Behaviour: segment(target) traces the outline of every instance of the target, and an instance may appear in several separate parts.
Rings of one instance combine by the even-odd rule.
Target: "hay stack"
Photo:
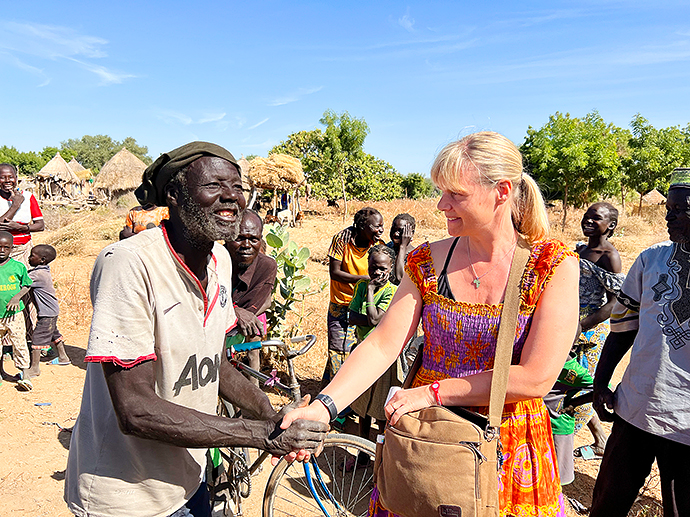
[[[272,154],[267,158],[257,157],[250,162],[249,177],[257,187],[265,189],[280,190],[291,190],[304,180],[304,175],[301,163],[299,159],[283,154]]]
[[[244,192],[250,192],[253,187],[253,183],[249,176],[249,172],[251,167],[248,160],[243,156],[236,162],[240,167],[240,171],[242,179],[243,187]]]
[[[81,181],[74,173],[67,163],[62,157],[58,151],[55,156],[37,173],[37,177],[44,179],[52,178],[54,180],[58,180],[66,183],[77,184]]]
[[[146,169],[147,165],[133,154],[123,147],[123,149],[113,156],[103,167],[100,172],[96,177],[93,184],[93,189],[104,191],[109,198],[116,198],[134,190],[141,184],[143,171]]]

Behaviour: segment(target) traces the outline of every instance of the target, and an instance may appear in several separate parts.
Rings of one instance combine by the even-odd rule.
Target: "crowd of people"
[[[74,515],[185,517],[211,515],[205,478],[206,448],[221,446],[257,447],[292,461],[304,461],[317,452],[329,428],[357,414],[361,436],[397,423],[404,414],[434,405],[461,406],[486,413],[504,296],[513,254],[518,246],[529,248],[529,258],[521,276],[517,326],[500,431],[503,459],[498,475],[500,516],[564,516],[566,501],[560,487],[574,480],[574,457],[602,460],[590,516],[626,516],[655,459],[659,466],[665,515],[690,515],[689,470],[690,410],[684,391],[690,384],[690,303],[690,177],[680,173],[671,178],[666,217],[670,239],[643,251],[624,277],[620,255],[609,239],[618,225],[618,211],[606,202],[589,206],[580,224],[586,240],[572,249],[549,237],[548,217],[540,189],[525,169],[518,147],[500,134],[480,131],[448,145],[435,158],[430,177],[442,193],[437,207],[446,217],[449,239],[413,245],[415,219],[399,213],[390,224],[390,243],[383,242],[384,216],[371,206],[356,212],[352,225],[333,236],[329,249],[330,300],[326,317],[328,352],[320,394],[276,412],[262,390],[230,365],[225,352],[233,344],[266,336],[266,317],[277,272],[276,262],[264,253],[262,218],[245,206],[239,166],[230,151],[211,143],[193,142],[164,154],[145,170],[137,195],[141,206],[131,212],[119,243],[105,247],[95,262],[91,284],[93,315],[86,357],[87,369],[80,414],[73,431],[65,482],[65,500]],[[0,164],[0,210],[7,205],[0,227],[0,303],[5,304],[0,331],[11,343],[21,387],[37,375],[42,349],[55,347],[57,364],[70,364],[56,326],[58,312],[49,267],[56,251],[49,246],[30,246],[31,232],[43,230],[42,216],[33,197],[16,190],[16,170]],[[421,364],[408,389],[399,389],[409,366],[406,351],[422,326]],[[30,292],[38,313],[30,353],[24,339],[23,299]],[[215,416],[218,395],[243,410],[243,418]],[[614,392],[608,385],[615,369],[629,349],[633,351],[622,382]],[[391,516],[374,485],[368,515]],[[592,434],[592,444],[575,448],[573,435],[585,425]],[[369,459],[361,456],[342,466],[351,471]],[[258,355],[248,356],[249,365],[259,368]],[[601,421],[614,423],[608,438]]]
[[[0,375],[3,380],[15,382],[19,390],[30,391],[34,388],[32,379],[40,375],[40,362],[43,357],[52,364],[63,366],[71,364],[62,337],[57,327],[59,306],[51,275],[49,264],[56,258],[56,250],[50,245],[33,245],[31,233],[45,230],[43,216],[38,203],[32,193],[17,188],[18,180],[17,171],[13,165],[4,162],[0,167],[0,209],[3,213],[0,217],[0,337],[2,341],[3,357],[0,361]],[[19,374],[11,375],[4,370],[4,356],[5,348],[12,359]]]

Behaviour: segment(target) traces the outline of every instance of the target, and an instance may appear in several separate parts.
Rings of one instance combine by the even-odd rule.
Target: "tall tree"
[[[363,200],[374,200],[391,199],[403,196],[402,177],[390,164],[363,151],[363,143],[370,129],[364,120],[351,117],[347,112],[339,114],[327,109],[320,121],[326,128],[322,130],[300,131],[289,135],[286,140],[271,149],[269,153],[284,153],[300,159],[314,196],[332,199],[353,197]]]
[[[562,198],[564,208],[563,227],[567,217],[567,207],[571,204],[579,207],[603,194],[609,194],[615,191],[619,184],[619,159],[614,125],[605,123],[598,112],[594,111],[580,119],[558,112],[550,117],[548,123],[538,130],[529,127],[521,149],[528,161],[529,168],[538,180],[547,190]]]
[[[61,143],[61,153],[63,150],[71,152],[84,167],[88,168],[97,173],[105,163],[124,147],[148,164],[152,162],[151,156],[148,156],[148,149],[144,146],[139,146],[134,138],[128,137],[121,142],[114,140],[108,135],[85,135],[80,139],[70,139]]]
[[[629,153],[623,162],[623,180],[626,185],[634,190],[640,195],[639,208],[641,210],[643,194],[655,188],[664,191],[668,190],[669,174],[674,168],[682,165],[688,154],[687,138],[683,131],[677,126],[660,129],[654,128],[645,117],[638,113],[633,118],[630,124],[632,135],[628,143]]]
[[[339,179],[343,198],[345,203],[344,220],[348,215],[347,196],[345,186],[345,169],[348,162],[362,158],[364,141],[369,132],[369,128],[363,118],[359,119],[351,117],[346,110],[339,115],[331,110],[326,110],[319,122],[326,127],[324,133],[323,161],[322,166],[326,175],[333,179]]]

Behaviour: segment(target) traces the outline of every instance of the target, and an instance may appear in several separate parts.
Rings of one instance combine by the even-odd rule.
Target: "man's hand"
[[[593,406],[601,421],[613,422],[615,414],[613,410],[615,401],[615,393],[608,387],[598,389],[595,388],[594,395]]]
[[[275,456],[283,456],[290,455],[299,460],[303,459],[306,460],[312,454],[317,454],[321,450],[323,442],[330,427],[329,425],[318,421],[300,419],[292,422],[287,429],[281,428],[281,424],[275,423],[271,421],[266,421],[267,431],[267,441],[264,449]]]
[[[241,334],[248,338],[259,337],[263,334],[263,326],[254,313],[246,309],[236,307],[235,310],[238,321],[237,322],[238,329]]]
[[[15,221],[5,221],[0,224],[0,230],[5,231],[28,231],[28,225],[23,223],[19,223]]]

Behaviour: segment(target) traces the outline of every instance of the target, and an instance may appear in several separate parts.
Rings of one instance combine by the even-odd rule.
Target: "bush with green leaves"
[[[302,323],[305,317],[305,301],[306,297],[318,291],[312,290],[311,279],[307,276],[305,271],[310,254],[309,248],[299,246],[296,242],[291,240],[287,227],[276,224],[266,225],[265,240],[269,249],[267,253],[277,261],[277,275],[273,290],[273,297],[271,306],[266,312],[268,328],[267,337],[272,338],[284,339],[300,334]],[[296,323],[288,323],[288,314],[295,310],[299,310]]]

